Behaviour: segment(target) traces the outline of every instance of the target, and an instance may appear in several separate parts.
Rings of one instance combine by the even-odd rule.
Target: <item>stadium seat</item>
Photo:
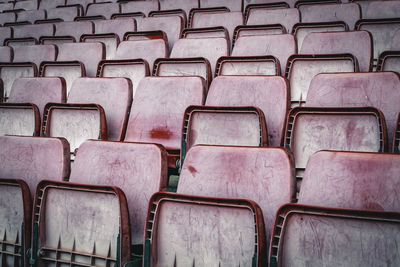
[[[289,34],[292,30],[292,29],[295,24],[300,22],[300,14],[298,9],[294,8],[280,8],[276,9],[268,8],[254,8],[249,11],[248,17],[246,23],[248,25],[274,24],[282,24],[285,28]]]
[[[87,7],[90,4],[96,2],[93,0],[66,0],[66,5],[81,5],[84,11],[84,13],[86,13]]]
[[[188,16],[191,9],[195,8],[199,8],[199,4],[197,0],[159,0],[160,6],[160,10],[166,10],[183,9],[185,12],[187,16]]]
[[[394,130],[393,145],[393,152],[396,153],[400,153],[400,116],[399,114],[396,124],[396,128]]]
[[[367,6],[366,11],[364,9],[362,13],[364,19],[375,19],[394,18],[398,18],[400,13],[400,5],[399,1],[393,0],[395,1],[365,1],[367,2]]]
[[[243,56],[229,57],[220,57],[217,62],[216,67],[216,72],[215,76],[223,76],[246,75],[281,75],[280,71],[281,71],[279,60],[272,56],[251,56],[247,57]]]
[[[48,10],[49,9],[56,8],[57,6],[61,6],[65,5],[66,0],[40,0],[38,9]]]
[[[104,2],[102,3],[92,3],[88,4],[86,12],[86,16],[102,16],[106,19],[110,19],[112,14],[120,13],[120,7],[119,3],[108,2]]]
[[[40,130],[40,116],[38,108],[34,104],[26,103],[0,103],[0,136],[7,135],[37,136],[39,136]]]
[[[0,3],[0,12],[4,13],[2,12],[4,11],[13,10],[14,8],[14,3],[12,2],[4,2]]]
[[[4,44],[4,40],[6,39],[10,39],[12,37],[13,31],[12,27],[0,27],[0,45],[3,45]]]
[[[9,12],[5,13],[0,13],[0,25],[4,25],[3,26],[8,23],[14,23],[16,20],[16,14],[12,12]]]
[[[232,43],[232,48],[235,44],[237,39],[242,36],[266,35],[271,34],[285,34],[287,33],[286,29],[283,25],[279,24],[266,24],[262,25],[241,25],[236,27],[234,33]]]
[[[18,63],[26,62],[30,62],[34,63],[38,68],[42,62],[45,61],[55,61],[57,56],[57,47],[54,45],[34,45],[32,46],[23,46],[14,48],[14,57],[13,62]]]
[[[181,38],[224,38],[229,41],[229,34],[226,28],[225,28],[221,26],[217,26],[218,27],[193,28],[186,28],[182,30],[181,34]]]
[[[27,21],[31,23],[32,24],[37,20],[42,20],[46,19],[46,11],[44,10],[23,10],[25,11],[18,12],[17,19],[16,21],[19,22],[23,22]]]
[[[387,51],[382,53],[379,57],[377,63],[377,71],[392,71],[396,72],[400,75],[400,50],[398,51]]]
[[[7,46],[0,46],[0,62],[3,62],[8,63],[12,62],[13,58],[13,49],[11,47]],[[2,94],[1,95],[2,97]]]
[[[81,35],[86,34],[93,34],[94,32],[94,26],[92,22],[88,21],[69,21],[65,22],[61,22],[54,25],[56,25],[56,29],[55,36],[64,37],[73,37],[72,42],[79,42],[80,40]],[[57,43],[55,44],[59,44],[61,43]]]
[[[231,11],[237,12],[238,11],[242,11],[242,6],[243,4],[241,0],[200,0],[199,3],[199,7],[202,8],[224,7],[228,8]]]
[[[74,21],[75,17],[83,16],[84,12],[82,6],[76,5],[72,5],[68,6],[61,6],[47,10],[47,18],[50,19],[61,19],[65,22],[70,22]]]
[[[120,42],[119,36],[117,34],[113,33],[97,33],[95,34],[83,34],[80,39],[80,42],[91,43],[97,43],[102,42],[105,46],[105,54],[106,54],[105,58],[110,60],[115,58],[116,51],[118,46]]]
[[[25,25],[17,26],[13,27],[13,38],[22,38],[31,37],[36,39],[37,41],[42,36],[53,36],[55,32],[54,25],[52,24],[35,24],[31,25]]]
[[[124,40],[124,34],[127,32],[135,32],[137,29],[136,22],[134,19],[128,18],[118,18],[120,19],[104,20],[99,20],[95,25],[95,29],[94,33],[98,34],[102,34],[113,33],[118,35],[120,40],[120,41]],[[136,3],[134,2],[129,2],[132,3]]]
[[[157,0],[149,0],[145,1],[141,0],[142,1],[133,1],[121,2],[121,13],[127,13],[142,12],[146,17],[151,11],[155,11],[159,10],[159,4]]]

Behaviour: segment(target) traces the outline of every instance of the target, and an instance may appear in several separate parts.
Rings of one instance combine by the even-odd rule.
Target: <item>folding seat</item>
[[[176,159],[179,158],[179,151],[181,148],[181,136],[184,111],[190,105],[203,105],[205,98],[205,81],[200,77],[145,77],[140,82],[133,99],[125,140],[126,141],[157,143],[162,144],[167,150],[169,154],[169,166],[175,167]]]
[[[191,9],[195,8],[199,8],[199,4],[197,0],[159,0],[160,8],[160,10],[173,10],[180,9],[184,10],[187,16],[189,15]]]
[[[392,19],[379,20],[381,19],[373,20],[359,20],[356,24],[355,28],[358,30],[363,30],[367,31],[371,34],[373,42],[373,56],[375,65],[378,58],[381,53],[385,51],[391,50],[392,41],[395,35],[396,31],[400,29],[400,18],[396,18]]]
[[[398,18],[400,13],[400,5],[399,1],[393,0],[395,1],[366,1],[367,3],[366,13],[363,9],[363,16],[361,16],[365,19],[375,19],[394,18]],[[357,2],[360,3],[361,5],[361,2]]]
[[[296,44],[293,35],[287,34],[275,34],[277,35],[253,36],[243,36],[237,39],[234,48],[233,46],[232,56],[260,56],[271,55],[275,57],[279,60],[281,68],[281,73],[284,73],[285,67],[286,62],[290,55],[297,53]]]
[[[245,1],[244,2],[244,9],[247,9],[253,7],[253,6],[257,8],[256,6],[259,5],[275,5],[282,4],[275,0],[247,0]],[[298,0],[287,0],[283,3],[285,3],[285,7],[295,7],[296,2],[298,2]]]
[[[229,40],[232,40],[234,29],[239,25],[243,25],[244,21],[242,12],[238,11],[234,12],[201,12],[201,8],[198,11],[193,13],[191,24],[191,28],[202,28],[218,26],[222,26],[226,28],[229,34]]]
[[[173,10],[161,10],[151,11],[148,16],[149,17],[157,17],[174,16],[176,15],[182,18],[183,22],[183,27],[187,27],[187,21],[188,21],[186,13],[183,9],[175,9]]]
[[[172,50],[170,57],[173,58],[203,57],[210,62],[212,73],[214,76],[216,63],[218,59],[222,56],[229,56],[229,49],[227,40],[224,38],[197,38],[195,39],[179,39],[175,44]]]
[[[355,72],[359,71],[358,63],[352,54],[319,54],[317,55],[293,55],[288,59],[286,69],[286,76],[289,81],[290,85],[291,107],[298,106],[303,106],[306,101],[308,91],[312,80],[317,74],[321,73],[344,72]]]
[[[233,147],[225,146],[208,146],[200,145],[192,148],[188,153],[180,175],[177,189],[177,193],[182,194],[204,196],[212,198],[235,198],[248,199],[257,203],[262,210],[264,217],[266,240],[270,240],[270,234],[273,226],[275,214],[281,205],[294,201],[295,187],[295,180],[293,159],[290,153],[282,148]]]
[[[334,266],[338,265],[351,266],[377,266],[384,261],[395,266],[400,264],[398,250],[395,245],[400,241],[400,218],[399,213],[390,212],[364,211],[326,208],[292,204],[284,206],[278,211],[272,236],[269,262],[269,266],[310,266],[310,262],[314,266]],[[381,253],[376,250],[385,251]]]
[[[0,62],[11,62],[13,59],[13,49],[11,47],[7,46],[0,46]],[[1,96],[3,95],[1,94],[0,94]]]
[[[80,42],[92,43],[96,43],[100,42],[104,44],[105,46],[105,58],[107,59],[111,59],[115,58],[116,51],[118,46],[120,42],[119,36],[114,33],[98,33],[94,34],[83,34],[80,39]]]
[[[35,136],[39,136],[40,130],[40,117],[38,108],[34,104],[26,103],[0,103],[0,136],[7,135]]]
[[[396,125],[397,116],[400,111],[400,80],[398,75],[392,72],[374,72],[372,73],[352,73],[318,74],[311,82],[306,104],[307,106],[324,107],[340,107],[363,106],[373,106],[379,109],[384,115],[387,127],[388,138],[392,139]],[[392,150],[390,145],[389,149]]]
[[[13,49],[14,51],[14,55],[13,62],[30,62],[34,63],[38,68],[42,62],[45,61],[55,61],[57,56],[57,49],[55,45],[32,45],[34,46],[29,46],[17,47]]]
[[[139,251],[133,251],[142,255],[142,248],[144,232],[144,225],[147,211],[148,201],[155,192],[166,190],[167,184],[167,155],[165,150],[161,145],[139,143],[98,141],[90,140],[85,142],[80,146],[71,171],[70,182],[76,183],[96,185],[108,185],[117,186],[123,190],[126,196],[130,215],[131,233],[131,241],[133,245],[138,247]]]
[[[225,28],[221,26],[216,26],[218,27],[195,28],[186,28],[182,30],[181,34],[181,38],[224,38],[229,41],[229,34],[226,28]]]
[[[56,8],[48,9],[47,12],[47,18],[50,19],[61,19],[66,22],[69,21],[74,21],[75,17],[83,16],[84,12],[82,6],[78,5],[72,5],[68,6],[61,6]]]
[[[37,230],[33,233],[30,263],[36,266],[54,265],[89,266],[123,266],[130,261],[130,233],[128,209],[125,196],[120,188],[108,186],[85,185],[62,182],[42,181],[38,186],[38,190],[35,196],[34,209],[37,213],[33,217],[33,227]]]
[[[23,179],[29,187],[32,198],[33,197],[38,183],[43,179],[48,179],[62,181],[67,181],[70,173],[69,144],[65,139],[61,138],[31,137],[25,136],[0,136],[0,142],[1,146],[0,155],[0,177],[14,179]]]
[[[216,265],[225,266],[266,266],[266,261],[264,226],[261,210],[256,203],[248,200],[211,198],[164,193],[157,193],[150,200],[146,222],[144,266],[212,266]]]
[[[0,253],[2,256],[2,265],[7,266],[25,266],[25,263],[28,263],[28,259],[27,254],[30,247],[31,233],[31,218],[32,208],[30,192],[28,186],[23,180],[17,179],[4,179],[0,178],[0,203],[3,203],[0,207],[0,245]]]
[[[354,55],[358,61],[360,72],[369,72],[372,68],[372,51],[373,47],[371,35],[366,31],[349,31],[347,32],[314,32],[310,33],[305,37],[301,48],[299,54],[335,54],[350,53]]]
[[[125,2],[121,2],[121,13],[129,13],[142,12],[146,17],[151,11],[155,11],[159,10],[159,5],[158,1],[154,0],[149,0],[151,1],[137,1]]]
[[[311,33],[312,32],[323,32],[344,31],[349,31],[348,26],[345,22],[341,22],[339,21],[337,22],[320,22],[302,23],[298,23],[293,26],[292,33],[296,39],[297,43],[298,50],[301,50],[302,45],[303,41],[307,34]]]
[[[227,0],[229,1],[223,0],[200,0],[199,2],[200,8],[204,8],[223,7],[227,7],[230,11],[235,12],[239,11],[241,12],[243,10],[242,7],[243,4],[241,0]]]
[[[11,27],[0,27],[0,46],[4,44],[4,40],[11,38],[12,38],[13,30]]]
[[[279,147],[283,142],[283,134],[288,107],[289,99],[289,88],[287,80],[282,77],[274,76],[219,76],[214,79],[207,95],[206,106],[254,106],[259,108],[264,114],[268,132],[268,142],[270,146]]]
[[[13,10],[14,8],[14,3],[12,2],[8,2],[4,3],[0,3],[0,12],[4,13],[2,12],[4,11]]]
[[[23,22],[27,21],[33,24],[36,20],[42,20],[46,19],[46,11],[44,10],[28,10],[26,11],[22,11],[18,12],[17,17],[17,22]]]
[[[186,154],[194,145],[216,145],[239,146],[268,146],[268,133],[264,115],[261,109],[256,107],[244,106],[190,106],[185,110],[184,119],[182,130],[182,142],[180,162],[180,166],[183,166]]]
[[[222,76],[245,75],[280,75],[280,66],[279,62],[275,57],[271,56],[265,56],[235,57],[222,57],[218,59],[216,67],[216,72],[215,76]]]
[[[86,12],[86,16],[102,16],[106,19],[110,19],[112,14],[120,13],[120,7],[119,3],[106,2],[104,3],[92,3],[88,4]]]
[[[282,24],[286,29],[286,31],[290,33],[292,30],[293,25],[300,22],[300,14],[298,9],[294,8],[254,8],[249,11],[246,23],[248,25],[276,24]]]
[[[266,35],[271,34],[285,34],[287,33],[286,29],[283,25],[279,24],[265,24],[263,25],[240,25],[235,28],[232,41],[232,48],[235,44],[237,39],[242,36]]]
[[[105,20],[99,20],[99,21],[95,23],[95,29],[94,33],[99,34],[113,33],[118,35],[120,40],[120,41],[124,40],[124,34],[127,32],[136,32],[137,28],[136,22],[134,19],[130,18],[117,18],[119,19]]]
[[[22,1],[16,1],[14,6],[14,10],[22,9],[27,10],[37,10],[38,8],[38,1],[36,0],[26,0]]]
[[[400,203],[398,199],[396,189],[399,185],[399,181],[396,177],[399,170],[400,155],[396,154],[380,153],[352,152],[324,151],[319,151],[312,155],[308,161],[304,175],[298,203],[305,205],[315,205],[336,208],[378,210],[400,212]]]
[[[38,41],[41,36],[53,36],[55,32],[54,25],[50,24],[35,24],[31,25],[24,25],[13,27],[13,37],[16,38],[24,38],[29,37],[34,38]]]
[[[66,5],[81,5],[84,11],[84,13],[86,12],[87,8],[88,5],[95,2],[94,0],[66,0]],[[84,15],[83,13],[82,16]]]
[[[16,14],[13,12],[8,12],[6,13],[0,13],[0,23],[3,27],[6,23],[12,23],[16,22],[16,18],[17,18]]]
[[[115,59],[142,59],[146,60],[150,69],[152,69],[155,59],[168,57],[168,48],[167,43],[165,39],[156,39],[152,40],[150,39],[146,40],[125,41],[121,42],[117,49]]]
[[[295,159],[296,172],[296,176],[298,180],[297,190],[301,190],[300,186],[306,164],[310,156],[317,151],[327,149],[334,150],[372,152],[385,152],[387,149],[387,139],[386,126],[383,115],[380,111],[372,107],[331,108],[305,107],[296,107],[289,111],[285,132],[284,146],[292,151]]]
[[[47,78],[39,77],[41,78],[20,78],[16,79],[12,85],[10,95],[8,101],[10,103],[30,103],[35,104],[38,108],[39,114],[43,114],[44,108],[46,104],[50,102],[65,103],[66,101],[66,94],[65,81],[61,78],[57,77]]]
[[[174,45],[177,41],[183,28],[183,21],[181,17],[176,15],[170,15],[172,16],[154,17],[150,17],[144,18],[139,22],[137,27],[138,31],[151,31],[160,30],[166,32],[169,48],[169,52],[171,51]]]
[[[42,43],[51,43],[59,45],[60,44],[66,43],[79,42],[82,35],[85,34],[94,34],[94,24],[90,21],[68,21],[66,22],[62,22],[55,24],[56,29],[54,38],[46,38]]]
[[[392,71],[396,72],[400,74],[400,51],[386,51],[381,54],[378,59],[377,64],[377,71]]]
[[[66,0],[40,0],[38,9],[49,10],[49,9],[56,8],[58,6],[64,6],[66,2]]]
[[[298,8],[301,14],[301,22],[307,23],[314,22],[329,22],[344,21],[352,30],[357,20],[361,19],[361,10],[360,6],[356,3],[333,3],[315,4],[317,3],[308,4],[305,2],[298,6]]]

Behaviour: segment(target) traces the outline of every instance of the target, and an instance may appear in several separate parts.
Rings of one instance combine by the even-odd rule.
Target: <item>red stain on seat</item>
[[[173,134],[171,131],[170,131],[165,127],[163,128],[156,128],[151,130],[150,133],[151,138],[160,139],[170,139]]]

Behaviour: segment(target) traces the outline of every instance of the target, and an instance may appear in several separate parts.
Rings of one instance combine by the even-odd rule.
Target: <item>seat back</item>
[[[243,4],[241,0],[227,0],[229,1],[223,0],[200,0],[199,3],[199,7],[202,8],[224,7],[228,8],[231,11],[242,11],[242,6]]]
[[[291,33],[292,29],[295,24],[300,22],[300,14],[298,9],[294,8],[279,8],[275,9],[269,8],[254,8],[249,11],[246,24],[249,25],[273,24],[282,24],[285,28],[287,33]]]
[[[149,1],[138,1],[122,2],[121,5],[121,13],[125,13],[142,12],[146,17],[151,11],[155,11],[159,10],[159,4],[157,0],[151,0]]]
[[[104,44],[105,46],[106,59],[111,59],[115,58],[116,51],[118,46],[120,42],[118,35],[117,35],[113,33],[108,33],[110,34],[85,34],[81,36],[80,40],[81,42],[92,43],[100,42]]]
[[[240,56],[232,57],[234,56],[226,57],[220,57],[217,62],[216,69],[216,76],[224,76],[247,75],[256,75],[254,76],[263,75],[281,75],[281,70],[279,60],[272,56],[250,56],[248,57],[244,56]]]
[[[135,32],[137,28],[135,19],[129,18],[118,18],[120,19],[105,20],[101,20],[95,23],[95,33],[98,34],[114,33],[118,35],[120,40],[121,41],[122,41],[126,32]],[[130,3],[136,3],[134,2],[127,2]]]
[[[53,24],[34,24],[32,25],[28,25],[14,26],[13,29],[13,37],[16,38],[23,38],[30,37],[34,38],[38,40],[42,36],[53,36],[55,32],[55,29]]]
[[[47,18],[50,19],[61,19],[64,21],[74,21],[75,16],[76,17],[83,16],[83,8],[80,6],[64,6],[60,7],[54,8],[47,10]]]
[[[36,77],[38,72],[37,69],[36,64],[26,62],[28,63],[0,63],[0,77],[2,81],[2,87],[3,95],[3,100],[7,100],[10,94],[12,85],[14,81],[18,78],[25,77]]]
[[[363,12],[363,18],[368,19],[377,19],[390,18],[394,18],[399,17],[400,9],[400,3],[397,1],[386,1],[382,2],[370,1],[367,6],[366,12]]]
[[[61,22],[56,24],[56,30],[55,35],[58,36],[71,36],[74,38],[75,42],[79,42],[80,40],[81,35],[86,34],[90,34],[94,33],[94,24],[90,21],[68,21],[66,22]]]
[[[61,6],[65,5],[66,0],[40,0],[39,6],[38,9],[42,9],[47,10],[52,8],[56,8],[57,6]]]
[[[17,22],[25,22],[27,21],[33,24],[36,20],[42,20],[46,19],[46,11],[44,10],[23,10],[25,11],[18,12],[17,18]]]
[[[187,16],[188,16],[191,9],[195,8],[199,8],[199,4],[197,0],[159,0],[160,6],[160,10],[169,10],[180,9],[184,10]]]
[[[103,2],[105,3],[92,3],[88,4],[86,12],[86,16],[103,16],[107,19],[111,19],[111,15],[115,14],[120,13],[120,7],[119,3],[107,2]]]
[[[31,46],[23,46],[14,48],[14,58],[13,62],[30,62],[34,63],[38,68],[42,62],[45,61],[55,61],[57,56],[57,50],[56,46],[52,45],[35,45]]]

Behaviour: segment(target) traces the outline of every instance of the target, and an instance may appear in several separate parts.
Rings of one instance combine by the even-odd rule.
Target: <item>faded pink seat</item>
[[[86,12],[87,8],[88,5],[95,2],[94,0],[66,0],[66,5],[76,5],[78,4],[82,6],[83,8],[84,13]]]
[[[47,10],[52,8],[56,8],[57,6],[61,6],[65,5],[65,1],[67,0],[40,0],[39,6],[38,9],[42,9]]]
[[[22,179],[28,184],[32,198],[35,194],[36,187],[40,180],[46,179],[62,181],[63,180],[68,180],[70,169],[69,147],[68,143],[65,139],[57,138],[35,137],[7,136],[0,136],[0,177],[15,178]]]
[[[307,4],[308,3],[297,6],[301,14],[301,22],[323,22],[344,21],[352,30],[357,20],[361,19],[361,10],[360,6],[356,3],[331,3]]]
[[[125,41],[121,42],[117,49],[115,59],[142,59],[146,60],[148,64],[150,69],[152,69],[154,62],[157,58],[161,58],[168,57],[168,49],[166,41],[162,39],[157,39],[151,40],[145,40]]]
[[[180,9],[184,10],[187,16],[188,16],[191,9],[194,8],[199,8],[199,4],[197,0],[159,0],[160,6],[160,10],[169,10]]]
[[[26,0],[22,1],[16,1],[14,5],[14,10],[22,9],[29,10],[37,10],[38,8],[38,1],[36,0]],[[10,2],[9,4],[11,4]]]
[[[167,36],[169,51],[170,52],[177,41],[184,26],[183,21],[181,17],[177,15],[172,15],[170,16],[150,17],[144,18],[139,22],[137,27],[138,31],[151,31],[160,30],[165,32]]]
[[[300,54],[338,54],[349,53],[354,55],[358,59],[360,71],[367,72],[372,69],[372,49],[373,47],[371,35],[366,31],[351,31],[347,32],[328,32],[320,33],[314,32],[307,35],[304,40],[301,48],[299,51]]]
[[[0,12],[1,12],[9,10],[13,10],[14,6],[14,3],[12,2],[3,2],[1,3],[0,4]]]
[[[256,203],[248,200],[234,199],[209,198],[168,193],[157,193],[150,199],[145,231],[146,231],[145,240],[146,246],[143,259],[149,259],[149,266],[214,266],[217,262],[221,266],[265,266],[267,259],[264,225],[261,210]]]
[[[37,69],[36,64],[27,62],[23,63],[19,63],[13,62],[15,63],[0,63],[0,77],[2,81],[2,85],[0,91],[2,93],[0,98],[7,100],[10,94],[11,88],[13,83],[15,79],[23,77],[37,77]]]
[[[300,22],[300,14],[298,8],[279,8],[275,9],[271,8],[252,8],[249,12],[246,24],[249,25],[273,24],[282,24],[285,28],[289,34],[292,30],[292,29],[295,24]]]
[[[142,12],[146,17],[151,11],[155,11],[159,10],[159,4],[157,0],[151,0],[143,1],[145,0],[141,0],[139,1],[121,2],[121,13],[127,13]]]
[[[328,151],[321,151],[312,155],[308,161],[304,175],[298,203],[306,205],[315,205],[336,208],[377,210],[378,211],[400,211],[400,202],[398,198],[397,189],[400,185],[399,179],[397,179],[400,166],[400,155],[396,154],[376,153],[346,152]]]
[[[38,41],[41,36],[53,36],[55,32],[53,24],[35,24],[31,25],[27,25],[15,26],[13,28],[13,37],[16,38],[24,38],[29,37],[34,38]]]
[[[368,1],[367,3],[366,13],[364,9],[363,12],[363,18],[368,19],[373,19],[394,18],[398,18],[400,13],[400,5],[399,1],[393,0],[395,1]]]
[[[57,56],[57,49],[55,45],[34,45],[32,46],[23,46],[14,48],[14,58],[13,62],[30,62],[34,63],[38,68],[40,65],[43,61],[55,61]]]
[[[75,17],[83,16],[83,10],[81,7],[77,6],[63,6],[61,7],[53,8],[47,10],[47,19],[61,19],[65,22],[67,22],[74,21]]]
[[[132,85],[129,79],[123,78],[79,78],[74,81],[69,95],[68,96],[68,103],[93,103],[101,105],[104,110],[106,117],[108,133],[108,140],[122,141],[125,136],[126,127],[128,120],[128,116],[132,101]]]
[[[136,26],[136,22],[134,19],[130,18],[117,18],[119,19],[105,20],[100,20],[96,22],[95,27],[95,33],[98,34],[114,33],[118,35],[121,42],[122,40],[123,42],[124,34],[127,32],[135,32],[137,28]],[[136,3],[134,2],[127,2],[130,3]]]
[[[225,7],[229,8],[229,10],[234,12],[238,11],[242,11],[242,1],[240,0],[200,0],[199,2],[200,8],[206,8],[221,7]]]
[[[218,59],[222,56],[229,56],[229,49],[227,40],[224,38],[197,38],[195,39],[179,39],[175,44],[172,50],[170,57],[173,58],[203,57],[210,62],[212,73],[214,76],[216,63]]]
[[[295,180],[293,158],[285,149],[279,148],[235,147],[221,146],[202,146],[194,146],[188,153],[180,175],[177,189],[177,193],[191,195],[205,196],[212,198],[233,198],[248,199],[257,203],[263,211],[266,236],[270,241],[270,234],[273,226],[275,214],[281,205],[291,202],[295,199]]]
[[[23,10],[25,11],[18,12],[17,18],[17,22],[23,22],[27,21],[33,24],[36,20],[42,20],[46,19],[46,11],[44,10]]]
[[[30,263],[40,266],[49,265],[61,265],[67,261],[72,265],[125,266],[130,260],[131,251],[130,244],[130,233],[128,209],[125,196],[121,189],[116,187],[87,185],[49,181],[45,180],[39,184],[33,207],[37,212],[33,219],[33,225],[41,226],[33,233],[32,242],[32,250]]]
[[[56,23],[56,29],[55,36],[72,36],[75,40],[75,42],[79,42],[80,40],[81,35],[86,34],[90,34],[94,33],[94,26],[92,22],[90,21],[66,21],[68,22],[64,22]],[[58,42],[57,45],[59,44]]]
[[[87,6],[86,15],[87,16],[103,16],[107,19],[111,19],[111,15],[115,14],[120,13],[120,7],[119,3],[105,2],[107,3],[92,3]]]
[[[80,41],[80,42],[91,43],[102,42],[105,46],[105,52],[106,56],[105,56],[107,60],[111,60],[111,59],[115,58],[116,51],[120,41],[119,37],[115,33],[111,33],[103,34],[99,33],[101,34],[85,34],[81,36]]]
[[[400,111],[400,80],[397,74],[390,72],[373,72],[371,73],[351,73],[319,74],[312,80],[307,97],[306,106],[325,107],[332,107],[373,106],[379,109],[383,114],[385,118],[389,141],[393,138],[397,117]],[[389,146],[389,151],[393,150]]]
[[[0,62],[11,62],[13,58],[13,49],[11,47],[7,46],[0,46]]]
[[[6,13],[0,13],[0,25],[4,25],[6,23],[14,23],[16,21],[16,17],[17,18],[15,13],[13,12],[8,12]]]
[[[392,71],[396,72],[400,75],[400,51],[387,51],[383,53],[382,53],[378,59],[377,67],[377,71]]]
[[[254,106],[259,108],[263,111],[267,125],[268,135],[268,143],[272,146],[280,146],[283,141],[283,135],[288,107],[289,96],[287,79],[277,76],[219,76],[214,79],[212,83],[207,96],[206,105],[211,106]]]
[[[42,78],[19,78],[15,80],[12,86],[11,91],[8,102],[13,103],[31,103],[35,104],[38,108],[40,114],[43,114],[44,109],[45,105],[50,102],[66,103],[66,92],[65,81],[61,78],[56,77],[50,78]]]
[[[13,31],[12,27],[0,27],[0,45],[1,47],[4,43],[4,40],[7,39],[11,38],[12,36]]]
[[[274,4],[279,3],[275,0],[247,0],[245,1],[244,2],[244,7],[245,9],[248,5],[261,4]],[[286,0],[285,2],[288,6],[293,7],[295,7],[295,3],[299,1],[297,0]]]
[[[284,206],[279,210],[272,235],[269,264],[275,266],[310,266],[310,262],[314,266],[335,266],[343,264],[345,266],[377,266],[384,261],[395,266],[400,264],[400,255],[395,245],[400,241],[400,218],[399,213],[380,212],[338,209],[333,209],[301,205],[289,204]],[[384,250],[386,255],[374,256],[377,250]]]
[[[218,59],[216,68],[216,72],[215,76],[224,76],[247,75],[281,75],[281,69],[278,61],[275,57],[271,56],[252,56],[248,57],[244,56],[231,57],[222,57]]]
[[[0,136],[7,135],[35,136],[40,136],[40,116],[38,108],[34,104],[26,103],[0,103]]]
[[[123,190],[126,196],[130,215],[131,233],[131,244],[143,244],[144,226],[147,210],[148,202],[152,194],[156,192],[165,190],[167,186],[167,155],[165,150],[162,146],[154,144],[133,143],[125,142],[114,142],[89,140],[85,142],[80,146],[71,171],[70,182],[97,185],[104,185],[117,186]]]
[[[255,56],[270,55],[274,56],[279,60],[281,68],[281,73],[284,73],[285,69],[286,62],[290,55],[297,53],[296,44],[294,37],[290,34],[275,34],[277,35],[253,36],[243,36],[237,39],[234,48],[233,46],[232,56]]]

